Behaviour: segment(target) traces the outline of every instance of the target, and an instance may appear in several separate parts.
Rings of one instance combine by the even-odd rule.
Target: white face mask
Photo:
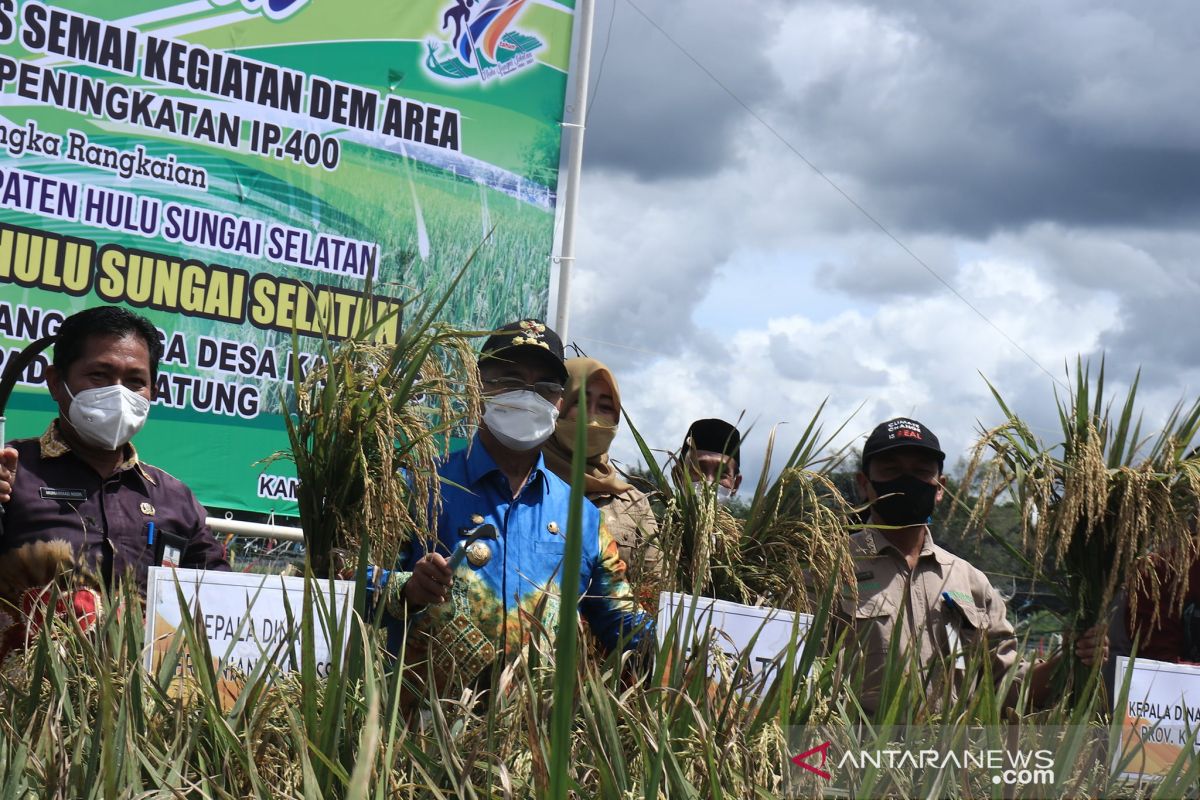
[[[558,408],[535,392],[527,390],[518,390],[486,398],[483,419],[488,429],[504,446],[516,451],[527,451],[539,447],[554,433],[558,412]]]
[[[715,491],[716,501],[723,506],[727,506],[731,504],[735,494],[734,491],[721,484],[717,484]],[[705,496],[712,491],[712,483],[706,480],[704,481],[693,481],[693,488],[697,496]]]
[[[150,402],[145,398],[121,385],[93,388],[72,394],[64,381],[63,385],[71,401],[68,412],[68,418],[75,430],[85,442],[99,448],[114,451],[124,447],[142,428],[148,416]]]

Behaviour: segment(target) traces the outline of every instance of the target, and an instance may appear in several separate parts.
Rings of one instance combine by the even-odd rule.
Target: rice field
[[[242,691],[232,708],[222,707],[216,691],[227,653],[213,651],[186,617],[159,670],[146,669],[142,602],[132,593],[109,598],[97,631],[84,635],[61,619],[37,632],[0,672],[0,796],[7,798],[565,798],[1008,797],[1195,797],[1200,776],[1200,760],[1184,754],[1161,782],[1139,786],[1113,778],[1112,701],[1097,671],[1069,667],[1075,679],[1047,709],[1029,709],[1027,687],[1020,687],[1015,711],[1003,702],[1013,678],[994,679],[982,648],[965,654],[964,675],[977,689],[955,695],[928,690],[917,668],[895,657],[885,674],[886,698],[877,715],[862,715],[859,676],[844,664],[830,626],[831,610],[853,575],[844,544],[857,510],[830,477],[839,462],[817,416],[776,477],[755,487],[746,520],[736,520],[650,467],[661,500],[663,548],[676,568],[654,586],[633,587],[638,597],[666,590],[701,592],[812,613],[811,627],[789,643],[794,668],[778,671],[767,687],[746,686],[747,654],[731,659],[711,634],[694,641],[683,618],[659,620],[661,642],[641,658],[601,654],[574,620],[574,595],[564,597],[556,637],[535,634],[520,656],[492,671],[489,681],[442,697],[425,665],[389,654],[379,620],[364,604],[365,565],[392,557],[402,530],[421,530],[421,510],[438,490],[430,472],[444,435],[477,418],[478,398],[463,335],[437,323],[443,307],[431,301],[406,321],[406,336],[398,353],[381,352],[360,342],[328,343],[329,368],[294,388],[302,413],[292,421],[290,456],[311,492],[300,500],[313,590],[341,567],[357,582],[356,608],[347,619],[317,604],[302,610],[297,670],[284,674],[268,659],[236,676]],[[914,770],[903,766],[866,765],[829,780],[792,763],[818,737],[845,751],[911,737],[918,730],[950,748],[989,735],[1006,745],[1036,746],[1052,754],[1045,782],[1000,787],[981,769]],[[1135,417],[1133,396],[1110,421],[1094,382],[1082,373],[1077,396],[1064,404],[1064,424],[1098,438],[1078,453],[1136,467],[1149,457],[1154,477],[1129,488],[1116,472],[1091,472],[1090,503],[1150,502],[1156,481],[1169,483],[1176,509],[1197,507],[1190,477],[1196,466],[1178,442],[1196,420],[1182,412],[1148,457],[1115,450],[1117,441],[1141,440],[1121,420]],[[1072,488],[1013,476],[1005,434],[992,433],[982,439],[978,468],[988,472],[994,507],[1006,492],[1058,509]],[[1030,562],[1042,551],[1060,554],[1049,569],[1087,570],[1060,541],[1081,519],[1058,510],[1062,520],[1024,543]],[[1023,453],[1061,475],[1076,475],[1075,450],[1027,441]],[[1084,513],[1099,541],[1111,534],[1117,548],[1139,529],[1117,516]],[[321,628],[332,631],[333,655],[327,675],[315,668],[314,642]],[[976,504],[969,524],[987,535],[987,504]],[[1101,586],[1122,586],[1129,573],[1120,569]],[[180,683],[176,669],[186,657],[193,666]],[[1019,420],[1009,415],[1007,431],[1020,431]],[[568,548],[566,571],[580,555]]]

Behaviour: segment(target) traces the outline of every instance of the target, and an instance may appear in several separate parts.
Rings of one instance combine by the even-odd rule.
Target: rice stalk
[[[680,627],[665,619],[651,674],[630,680],[628,656],[568,645],[575,614],[529,615],[530,643],[513,660],[496,668],[491,686],[440,698],[435,680],[412,681],[403,660],[387,652],[382,632],[360,613],[320,603],[321,580],[308,573],[306,608],[292,610],[302,629],[298,670],[264,667],[243,676],[242,701],[227,710],[213,692],[213,667],[202,624],[187,616],[159,673],[144,669],[143,608],[131,589],[104,600],[108,615],[89,636],[52,622],[0,670],[0,797],[521,798],[543,796],[552,784],[561,795],[591,798],[777,797],[796,790],[789,773],[795,727],[824,725],[840,743],[885,741],[906,725],[941,726],[947,742],[959,741],[971,725],[1009,726],[1016,736],[1035,736],[1042,725],[1066,729],[1055,743],[1057,784],[1013,789],[1012,797],[1132,796],[1136,790],[1118,785],[1094,750],[1092,738],[1108,736],[1107,704],[1094,676],[1037,715],[1018,716],[1004,704],[1010,690],[1028,694],[1012,675],[996,676],[983,643],[965,654],[964,691],[934,686],[897,656],[888,666],[885,714],[872,725],[861,725],[860,683],[827,635],[832,609],[853,582],[843,550],[852,510],[827,476],[833,464],[814,420],[777,475],[766,465],[744,521],[673,483],[651,462],[667,501],[667,537],[700,553],[672,579],[675,589],[714,589],[736,599],[810,610],[815,618],[804,640],[794,631],[784,669],[760,697],[736,685],[749,656],[712,658],[716,643],[711,633],[686,653]],[[472,416],[471,387],[453,376],[467,367],[466,333],[423,327],[406,359],[386,359],[369,340],[340,343],[321,379],[301,387],[312,422],[298,441],[310,488],[308,526],[364,559],[379,559],[391,546],[376,537],[427,533],[421,515],[436,498],[433,460],[447,445],[428,431]],[[1084,420],[1071,408],[1061,414],[1076,439],[1069,453],[1043,446],[1016,417],[989,433],[990,456],[973,465],[984,499],[972,508],[972,521],[986,526],[988,505],[1010,496],[1028,510],[1022,535],[1049,565],[1090,567],[1097,547],[1134,568],[1150,549],[1184,544],[1161,530],[1172,506],[1181,519],[1195,513],[1200,461],[1185,456],[1198,415],[1182,408],[1160,438],[1141,443],[1128,402],[1107,422],[1088,388]],[[986,776],[878,769],[852,776],[856,796],[983,798],[998,795]],[[1195,784],[1200,767],[1186,751],[1154,796],[1181,796]],[[339,644],[329,675],[316,673],[310,644],[324,627]],[[371,412],[387,366],[408,375],[390,384],[391,399]],[[1092,584],[1096,599],[1128,583],[1128,572]],[[196,670],[182,687],[175,683],[175,665],[194,654]],[[406,714],[400,698],[420,685],[419,711]],[[425,368],[445,347],[459,361]],[[800,785],[799,796],[815,796],[825,787],[815,782]],[[349,498],[373,507],[355,518]],[[376,477],[392,486],[366,487]]]
[[[342,671],[327,678],[303,670],[285,675],[263,670],[247,676],[247,689],[256,700],[225,711],[215,697],[201,692],[172,692],[141,665],[142,611],[132,597],[93,636],[50,625],[0,677],[0,785],[5,797],[254,797],[521,798],[541,795],[537,761],[554,752],[548,719],[565,663],[551,659],[544,639],[505,666],[489,689],[441,699],[428,681],[427,713],[410,718],[394,715],[404,667],[386,653],[378,631],[353,616],[330,619],[339,631],[350,625],[361,632],[359,667],[343,657]],[[1123,796],[1092,742],[1107,735],[1100,693],[1091,691],[1077,708],[1062,700],[1036,715],[1008,718],[998,712],[1008,684],[994,686],[985,650],[967,653],[966,670],[978,687],[939,707],[919,674],[902,668],[886,679],[896,688],[888,717],[869,729],[857,725],[854,682],[836,683],[837,653],[825,652],[819,630],[834,598],[831,587],[817,599],[818,617],[810,634],[787,693],[778,691],[784,676],[761,698],[750,697],[710,673],[711,636],[690,656],[677,656],[670,640],[657,651],[654,677],[635,683],[621,680],[626,659],[581,648],[573,666],[576,689],[570,703],[565,783],[579,798],[778,797],[790,789],[788,760],[796,751],[787,726],[822,725],[842,742],[874,742],[913,724],[943,725],[947,743],[965,735],[968,724],[1008,725],[1020,736],[1037,736],[1042,725],[1065,728],[1055,744],[1057,784],[1016,789],[1012,797]],[[994,788],[982,774],[924,775],[885,769],[854,775],[857,796],[989,798]],[[1196,779],[1195,759],[1185,752],[1160,796],[1180,796]],[[717,665],[730,677],[745,669],[744,657]],[[320,731],[332,719],[341,731],[335,742]],[[345,698],[332,704],[331,682],[345,688]],[[185,617],[181,631],[186,640],[194,621]],[[305,720],[310,701],[316,727]]]
[[[449,452],[451,438],[479,419],[481,402],[475,356],[467,334],[436,319],[466,271],[469,261],[440,298],[413,301],[395,342],[381,343],[376,337],[392,315],[368,321],[354,336],[340,342],[322,339],[322,363],[304,374],[293,356],[295,412],[285,417],[291,448],[272,457],[294,462],[298,479],[297,499],[308,559],[319,576],[352,569],[365,539],[368,557],[375,563],[393,564],[403,544],[414,536],[428,536],[430,516],[440,508],[436,463]]]
[[[771,431],[759,482],[741,520],[717,502],[712,486],[697,491],[679,460],[672,455],[670,470],[658,469],[653,454],[627,415],[627,421],[649,467],[654,489],[664,503],[659,524],[659,543],[664,564],[676,566],[663,577],[662,589],[712,597],[753,605],[763,605],[806,612],[814,607],[810,576],[817,574],[851,588],[855,584],[847,540],[854,509],[842,496],[829,476],[844,460],[845,450],[828,455],[831,441],[843,430],[845,422],[826,438],[818,422],[824,403],[811,418],[791,454],[773,479],[772,455],[777,430]]]
[[[984,432],[973,451],[964,484],[979,483],[980,495],[969,524],[978,527],[996,502],[1008,500],[1022,509],[1022,541],[1030,546],[1037,575],[1048,577],[1069,608],[1067,630],[1081,631],[1103,620],[1117,592],[1124,589],[1135,612],[1141,590],[1154,602],[1156,620],[1160,610],[1178,603],[1186,590],[1187,569],[1197,555],[1196,522],[1200,506],[1200,460],[1188,451],[1200,430],[1200,400],[1176,406],[1158,433],[1141,439],[1141,413],[1136,411],[1138,380],[1134,380],[1118,407],[1105,393],[1103,360],[1093,383],[1090,366],[1077,361],[1071,394],[1056,397],[1062,440],[1042,443],[991,387],[1007,422]],[[1059,678],[1077,689],[1087,680],[1088,671],[1077,662],[1072,647],[1064,647],[1067,673]],[[1165,579],[1150,568],[1158,558],[1168,567]]]

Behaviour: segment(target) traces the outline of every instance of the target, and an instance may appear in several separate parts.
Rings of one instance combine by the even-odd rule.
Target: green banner
[[[165,351],[149,421],[135,441],[143,457],[187,482],[206,506],[294,514],[295,479],[282,461],[263,468],[261,460],[288,445],[280,414],[291,373],[293,329],[299,332],[301,369],[311,367],[322,331],[344,337],[368,309],[386,309],[418,292],[438,292],[480,246],[446,317],[482,329],[547,311],[561,133],[573,18],[573,0],[148,0],[39,2],[0,0],[0,353],[5,361],[72,313],[102,303],[120,303],[147,315],[163,333]],[[38,435],[56,412],[43,384],[48,354],[28,369],[7,408],[9,438]]]

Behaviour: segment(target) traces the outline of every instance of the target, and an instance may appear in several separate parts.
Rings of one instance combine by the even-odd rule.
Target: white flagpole
[[[569,301],[570,279],[574,264],[574,238],[582,163],[590,66],[594,8],[594,0],[581,0],[577,8],[578,24],[576,33],[577,53],[573,99],[567,106],[563,127],[570,136],[567,146],[566,192],[563,207],[563,223],[559,254],[555,260],[559,269],[554,328],[564,342],[568,342]]]

